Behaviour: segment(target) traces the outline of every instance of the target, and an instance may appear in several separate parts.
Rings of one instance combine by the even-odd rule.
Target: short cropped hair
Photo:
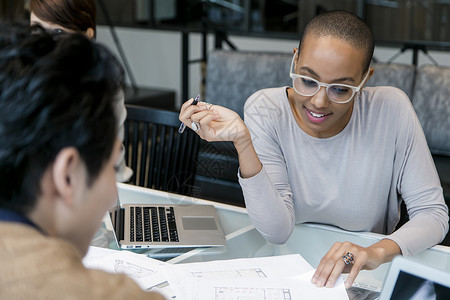
[[[44,21],[53,23],[78,32],[85,32],[88,28],[92,28],[96,33],[96,6],[94,0],[31,0],[29,5],[30,11],[36,15],[40,19]]]
[[[0,206],[25,213],[34,207],[35,202],[41,192],[41,180],[45,171],[52,163],[61,150],[68,147],[76,148],[86,166],[88,177],[88,187],[92,184],[110,157],[117,135],[116,130],[115,99],[123,84],[123,70],[116,58],[104,47],[88,40],[82,34],[68,34],[56,36],[43,33],[29,36],[16,45],[6,48],[0,52]]]
[[[331,36],[342,40],[356,48],[363,49],[366,51],[365,60],[363,63],[363,72],[367,71],[370,65],[374,50],[374,39],[372,31],[369,27],[361,18],[354,14],[346,11],[336,10],[317,15],[307,24],[301,41],[299,46],[300,50],[305,37],[312,35],[322,37]]]

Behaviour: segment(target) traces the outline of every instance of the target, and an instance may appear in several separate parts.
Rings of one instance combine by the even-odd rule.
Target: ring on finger
[[[205,103],[206,105],[207,110],[211,110],[211,109],[213,105],[214,104],[209,103]]]
[[[346,252],[346,254],[342,256],[342,259],[346,265],[348,265],[354,263],[354,254],[350,252]]]
[[[196,133],[199,129],[200,131],[200,124],[198,122],[192,121],[191,124],[192,131],[193,129]]]

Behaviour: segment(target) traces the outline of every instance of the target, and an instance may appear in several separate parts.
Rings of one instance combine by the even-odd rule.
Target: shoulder
[[[400,106],[409,107],[411,106],[411,102],[409,98],[405,92],[398,88],[390,86],[379,86],[377,87],[367,87],[362,90],[361,100],[375,106]]]
[[[385,86],[378,87],[368,87],[363,89],[361,94],[360,94],[358,103],[361,114],[367,117],[378,116],[384,120],[401,118],[409,118],[415,115],[415,113],[411,101],[405,92],[395,87]]]
[[[286,128],[290,121],[290,107],[286,92],[286,87],[279,87],[260,90],[251,95],[246,102],[244,110],[244,121],[252,136],[253,142],[258,137],[260,138],[264,136],[272,140],[277,140],[279,137],[280,128]],[[284,136],[287,136],[286,131]]]
[[[286,87],[278,87],[276,88],[271,88],[259,90],[250,96],[245,103],[244,110],[245,113],[253,112],[257,112],[261,113],[268,114],[279,112],[279,110],[283,110],[287,103],[286,98]]]
[[[160,295],[144,291],[137,283],[125,274],[112,274],[104,271],[86,268],[79,257],[71,257],[69,255],[65,258],[68,262],[67,267],[54,270],[51,276],[46,277],[46,283],[63,292],[70,291],[81,298],[92,299],[152,299],[156,300],[163,299]],[[110,265],[109,267],[114,269],[118,266]],[[100,290],[98,287],[102,287]],[[118,263],[116,259],[116,264]]]
[[[4,291],[0,288],[0,298],[31,298],[47,299],[64,298],[99,299],[118,298],[123,299],[127,298],[134,299],[164,299],[157,295],[144,292],[132,279],[124,275],[112,274],[97,270],[87,269],[82,262],[82,256],[72,244],[61,239],[47,237],[31,227],[18,224],[0,222],[0,255],[5,259],[0,270],[0,286],[5,282],[8,282],[9,291]],[[1,292],[7,292],[7,297]]]
[[[420,127],[415,111],[409,98],[403,91],[395,87],[381,86],[383,87],[373,87],[365,88],[360,96],[359,101],[356,107],[360,118],[361,118],[362,124],[366,124],[373,131],[376,127],[383,132],[388,131],[390,135],[411,136],[416,129]]]

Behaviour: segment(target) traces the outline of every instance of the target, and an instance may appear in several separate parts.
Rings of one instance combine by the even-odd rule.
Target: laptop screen
[[[110,212],[111,220],[114,232],[115,232],[115,237],[118,245],[119,245],[119,241],[123,239],[124,234],[123,227],[123,209],[121,209],[119,200],[118,199],[116,206],[111,209]]]

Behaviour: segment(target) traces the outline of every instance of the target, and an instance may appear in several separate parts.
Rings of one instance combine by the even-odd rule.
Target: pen
[[[178,131],[179,133],[183,133],[185,129],[186,126],[185,123],[181,123],[181,124]],[[197,105],[198,101],[200,97],[200,94],[198,94],[195,98],[191,104],[192,105]]]

